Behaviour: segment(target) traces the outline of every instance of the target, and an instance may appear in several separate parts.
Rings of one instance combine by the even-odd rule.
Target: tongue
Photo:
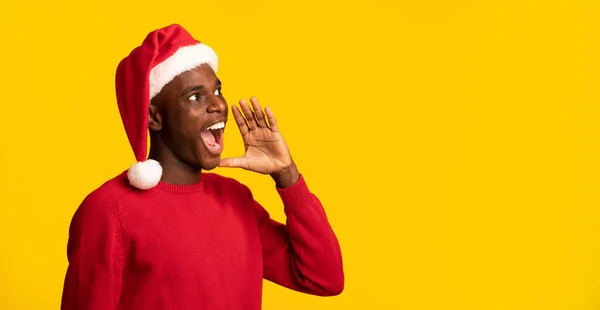
[[[210,131],[206,130],[205,130],[201,132],[201,136],[205,143],[209,146],[214,146],[215,142],[215,137]]]

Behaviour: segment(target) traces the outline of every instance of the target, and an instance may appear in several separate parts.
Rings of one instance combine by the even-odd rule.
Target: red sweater
[[[124,173],[104,184],[85,198],[72,219],[67,250],[69,263],[65,279],[62,301],[62,310],[155,309],[165,310],[236,309],[253,310],[261,308],[262,284],[263,278],[288,288],[310,294],[325,296],[341,294],[344,284],[344,278],[340,248],[322,206],[317,197],[310,192],[303,177],[294,185],[285,189],[276,188],[282,200],[287,219],[286,226],[271,219],[268,212],[254,199],[250,190],[244,185],[232,179],[210,173],[203,173],[198,184],[184,186],[160,183],[154,188],[144,191],[135,190],[127,184],[126,174]]]

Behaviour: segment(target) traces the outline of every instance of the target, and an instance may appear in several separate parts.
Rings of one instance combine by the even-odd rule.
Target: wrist
[[[293,161],[291,165],[277,172],[271,174],[271,176],[275,182],[277,187],[283,189],[291,186],[297,183],[300,177],[299,171],[298,171],[297,167]]]

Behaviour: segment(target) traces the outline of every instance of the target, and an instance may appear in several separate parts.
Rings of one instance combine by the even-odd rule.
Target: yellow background
[[[253,95],[273,108],[292,153],[314,192],[322,199],[343,248],[347,289],[337,298],[321,298],[295,293],[266,282],[263,309],[545,309],[583,310],[600,309],[600,133],[600,4],[595,0],[535,1],[420,0],[386,1],[175,1],[0,1],[1,116],[0,125],[0,309],[58,309],[66,263],[67,230],[73,212],[86,194],[130,165],[134,159],[120,121],[114,95],[114,76],[117,62],[142,41],[150,30],[177,22],[218,52],[224,93],[230,104]],[[241,171],[220,169],[220,173],[236,177],[250,187],[277,220],[285,219],[270,178]],[[227,131],[225,156],[242,155],[243,147],[233,122]]]

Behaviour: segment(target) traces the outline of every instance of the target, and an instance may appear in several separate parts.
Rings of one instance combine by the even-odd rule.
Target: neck
[[[157,141],[151,141],[151,148],[149,154],[149,158],[157,161],[161,164],[163,171],[161,179],[161,182],[177,185],[189,185],[199,183],[202,169],[193,167],[182,160],[177,156],[167,147],[164,144]]]

